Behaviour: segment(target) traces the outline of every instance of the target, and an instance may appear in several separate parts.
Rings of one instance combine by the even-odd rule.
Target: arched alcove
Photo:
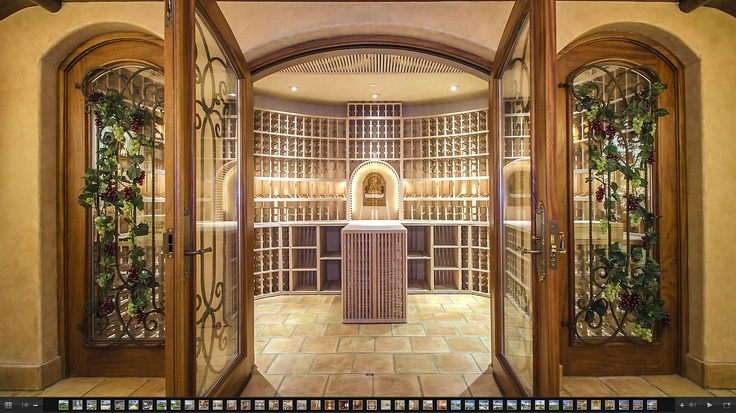
[[[350,219],[355,220],[400,220],[400,201],[403,195],[399,183],[399,178],[395,169],[387,163],[382,161],[367,161],[358,166],[350,177],[349,186],[349,197]]]

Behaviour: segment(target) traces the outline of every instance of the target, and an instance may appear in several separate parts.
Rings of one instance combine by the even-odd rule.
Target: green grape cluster
[[[633,327],[632,328],[632,334],[643,339],[644,340],[648,342],[652,342],[652,330],[649,328],[642,327],[639,323],[635,323]]]
[[[140,142],[136,139],[131,139],[129,146],[129,154],[132,155],[136,155],[139,151],[140,146]]]
[[[632,128],[637,135],[641,133],[642,128],[643,124],[643,119],[639,116],[637,116],[632,119]]]
[[[642,218],[641,216],[635,215],[631,215],[629,221],[630,219],[630,225],[633,227],[637,227],[641,224]]]
[[[115,229],[115,224],[111,217],[97,216],[94,220],[94,225],[100,236],[104,236],[105,232],[112,231]]]
[[[132,202],[125,200],[127,201],[123,201],[123,205],[122,209],[124,214],[129,215],[133,212],[134,206]]]
[[[112,127],[113,134],[115,138],[118,142],[123,142],[124,140],[124,128],[120,125],[115,123]]]
[[[591,121],[595,120],[598,116],[600,109],[600,108],[597,104],[593,104],[589,107],[587,116],[589,121]]]
[[[599,222],[599,229],[601,233],[606,233],[608,230],[608,222],[606,219],[602,218]]]
[[[608,282],[610,283],[607,283],[604,289],[604,294],[606,298],[609,302],[613,302],[621,290],[622,289],[620,284],[618,283]]]

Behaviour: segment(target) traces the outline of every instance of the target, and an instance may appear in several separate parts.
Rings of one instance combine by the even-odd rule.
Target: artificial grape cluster
[[[129,147],[129,153],[132,155],[137,154],[139,150],[140,146],[140,142],[136,139],[131,139]]]
[[[127,273],[127,277],[128,281],[132,282],[136,282],[138,279],[138,270],[134,267],[130,267]]]
[[[602,135],[604,132],[604,126],[602,121],[600,120],[596,120],[592,122],[592,127],[595,135]]]
[[[602,202],[605,196],[605,186],[602,185],[597,188],[595,195],[597,203],[598,202]]]
[[[604,288],[604,294],[606,298],[609,302],[613,302],[618,294],[621,290],[621,287],[619,283],[608,282]]]
[[[106,217],[101,216],[97,216],[94,220],[94,225],[100,235],[104,235],[106,232],[115,230],[115,224],[114,220],[107,221]]]
[[[136,115],[132,115],[130,119],[130,124],[131,124],[130,128],[132,131],[137,133],[139,131],[143,124],[142,118]]]
[[[641,200],[638,196],[634,195],[629,195],[627,198],[627,207],[629,211],[633,211],[637,210],[640,206],[641,204]]]
[[[641,295],[637,292],[631,293],[625,292],[620,295],[620,306],[625,310],[631,310],[637,308],[641,302]]]
[[[671,314],[666,312],[662,319],[663,324],[665,327],[669,327],[671,324]]]
[[[126,187],[123,191],[124,199],[125,201],[132,202],[133,200],[133,191],[131,187]]]
[[[652,331],[651,329],[642,327],[639,323],[636,323],[632,328],[632,332],[634,335],[639,337],[649,342],[653,341],[652,340]]]
[[[648,164],[653,165],[655,162],[655,151],[656,150],[652,149],[649,154],[647,161]]]
[[[114,241],[110,241],[105,245],[104,250],[106,255],[110,256],[114,256],[117,250],[117,243]]]
[[[143,185],[144,180],[146,176],[146,173],[144,169],[143,171],[142,169],[141,174],[138,178],[135,179],[136,184],[139,185]]]
[[[608,159],[612,159],[616,161],[620,160],[619,159],[619,154],[615,153],[610,153],[606,155],[607,160]]]
[[[607,139],[610,140],[611,140],[615,137],[616,131],[616,130],[614,126],[610,124],[608,124],[605,129],[607,135]]]
[[[111,200],[115,198],[117,191],[117,185],[115,180],[110,178],[107,182],[107,184],[105,192],[105,197],[109,200]]]
[[[116,124],[112,126],[112,129],[115,139],[120,142],[123,142],[124,138],[124,128],[120,125]]]
[[[101,305],[101,309],[105,315],[108,315],[112,313],[114,308],[113,303],[112,297],[108,297]]]
[[[649,244],[649,238],[647,235],[643,235],[640,241],[643,248],[648,248]]]
[[[137,323],[137,324],[141,324],[143,321],[145,317],[145,315],[143,309],[139,308],[135,311],[134,315],[136,319]]]
[[[104,125],[103,126],[103,121],[101,113],[99,111],[95,111],[94,113],[95,117],[95,124],[97,128],[98,129],[102,129]]]
[[[632,128],[637,135],[641,133],[642,128],[643,124],[644,123],[642,118],[638,116],[637,116],[633,118],[632,123]]]

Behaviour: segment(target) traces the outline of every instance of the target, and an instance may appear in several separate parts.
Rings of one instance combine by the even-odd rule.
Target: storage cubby
[[[430,257],[431,241],[429,234],[430,227],[424,226],[406,226],[407,230],[407,247],[409,259],[425,259]]]
[[[332,291],[337,292],[341,291],[341,277],[342,263],[341,259],[336,258],[334,259],[323,259],[320,264],[320,291]]]

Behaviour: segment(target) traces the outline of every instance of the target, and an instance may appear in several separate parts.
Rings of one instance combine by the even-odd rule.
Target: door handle
[[[530,250],[526,248],[519,249],[519,251],[523,254],[540,254],[543,252],[539,250]]]
[[[193,251],[185,251],[184,254],[185,256],[189,256],[202,255],[206,253],[209,253],[213,251],[212,247],[208,247],[206,248]]]

